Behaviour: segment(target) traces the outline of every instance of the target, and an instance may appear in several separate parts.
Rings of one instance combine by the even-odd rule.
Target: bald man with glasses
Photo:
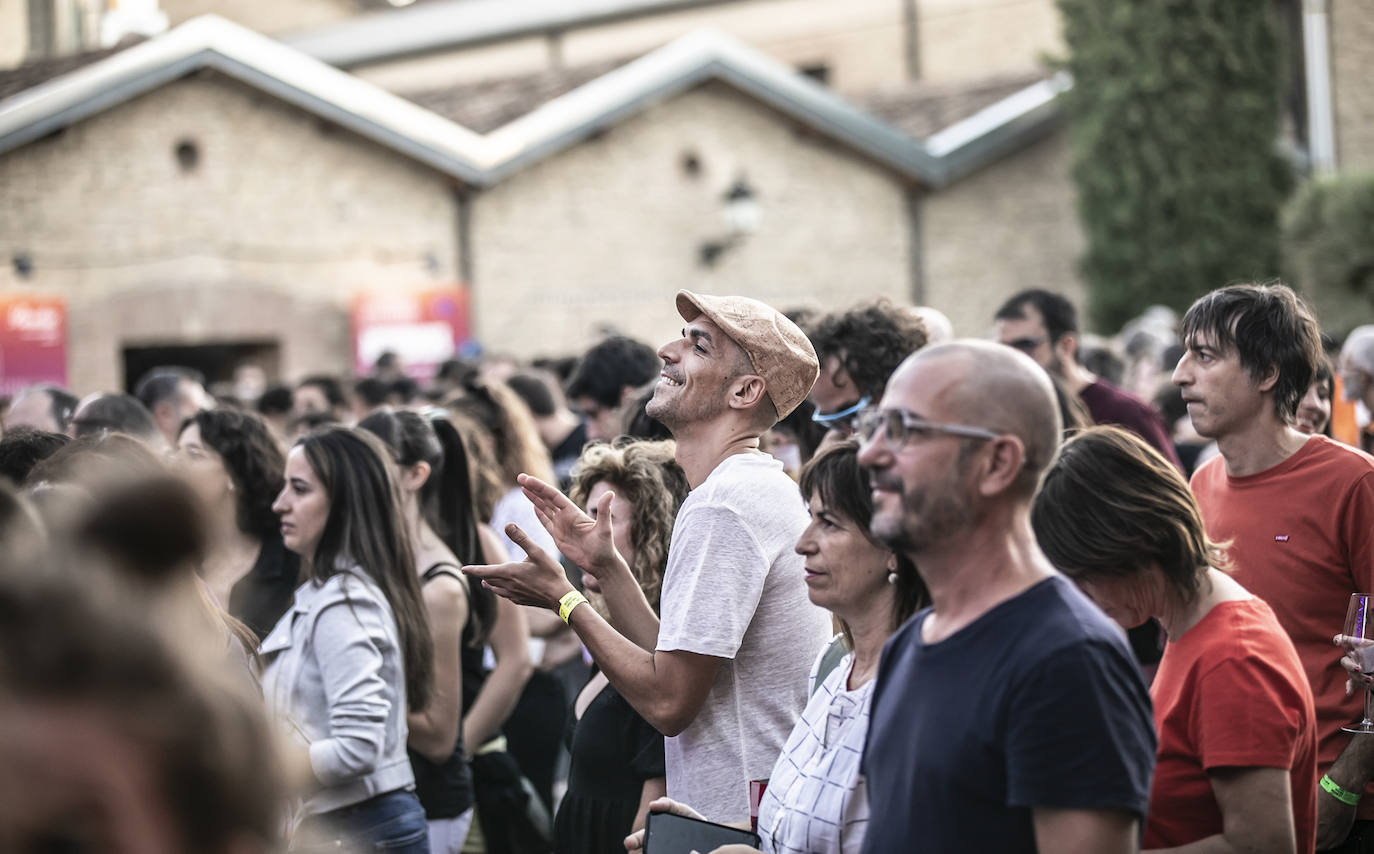
[[[1120,630],[1048,562],[1037,546],[1028,520],[1032,498],[1058,446],[1061,420],[1048,376],[1026,355],[991,342],[957,341],[919,351],[896,369],[878,405],[858,417],[859,462],[871,472],[874,506],[871,529],[880,542],[911,557],[930,589],[933,606],[917,614],[888,642],[877,677],[864,765],[873,817],[863,851],[1053,852],[1060,854],[1136,852],[1154,764],[1155,739],[1147,691]]]

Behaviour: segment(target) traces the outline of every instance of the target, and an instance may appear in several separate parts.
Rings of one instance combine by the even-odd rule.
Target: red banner
[[[355,298],[352,310],[354,340],[355,376],[370,375],[377,358],[384,352],[394,352],[406,373],[419,381],[432,378],[440,364],[453,356],[455,352],[469,337],[469,316],[467,292],[462,286],[418,292],[364,293]]]
[[[66,304],[62,298],[53,296],[0,295],[0,394],[10,395],[30,385],[45,383],[65,386],[67,381],[66,340],[67,336]]]

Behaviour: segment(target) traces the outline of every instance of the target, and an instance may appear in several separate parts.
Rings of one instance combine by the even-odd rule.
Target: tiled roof
[[[629,57],[568,68],[464,83],[448,87],[403,93],[403,97],[477,132],[488,133],[581,86],[633,60]],[[847,98],[873,116],[921,140],[962,120],[1016,92],[1047,78],[1046,73],[1024,73],[948,83],[916,83],[854,95]]]
[[[402,98],[285,45],[215,16],[202,16],[137,45],[93,60],[92,54],[26,68],[10,77],[23,91],[0,100],[0,155],[203,68],[220,72],[475,186],[488,186],[579,143],[651,105],[711,81],[722,83],[929,190],[942,187],[1043,135],[1059,123],[1058,95],[1072,84],[1065,73],[1027,85],[1028,78],[963,90],[912,87],[902,92],[881,93],[865,104],[846,99],[756,50],[712,31],[697,31],[633,61],[477,84]]]
[[[484,80],[436,89],[404,93],[403,97],[442,116],[480,133],[488,133],[530,112],[540,106],[630,62],[633,57],[578,66],[574,68]]]
[[[142,36],[128,36],[115,47],[29,62],[12,69],[0,70],[0,101],[54,78],[111,56],[145,40]]]
[[[918,82],[895,88],[888,88],[851,96],[851,100],[875,117],[898,128],[914,138],[924,139],[970,116],[1021,90],[1046,79],[1049,75],[1043,71],[1010,75],[1000,75],[972,80],[947,83],[928,83]]]

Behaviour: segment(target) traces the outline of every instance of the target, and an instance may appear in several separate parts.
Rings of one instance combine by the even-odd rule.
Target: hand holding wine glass
[[[1369,610],[1374,603],[1374,595],[1355,593],[1350,598],[1343,633],[1334,640],[1348,651],[1342,665],[1363,676],[1374,675],[1374,622],[1370,622],[1374,616]],[[1364,713],[1362,720],[1342,727],[1343,732],[1359,734],[1374,734],[1374,687],[1366,677],[1358,681],[1364,683],[1365,691]]]

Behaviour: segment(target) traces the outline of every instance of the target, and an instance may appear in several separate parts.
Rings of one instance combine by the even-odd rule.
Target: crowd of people
[[[1374,852],[1374,734],[1356,731],[1374,676],[1361,594],[1374,593],[1374,326],[1359,327],[1337,347],[1296,293],[1279,283],[1225,286],[1198,299],[1182,318],[1154,309],[1109,341],[1082,334],[1072,302],[1045,289],[1019,292],[993,314],[994,340],[957,339],[939,311],[876,300],[825,315],[783,312],[749,297],[677,293],[681,334],[658,348],[610,334],[573,359],[450,361],[422,385],[386,356],[368,378],[309,375],[292,386],[210,388],[195,370],[165,366],[139,379],[132,394],[28,387],[6,403],[0,450],[0,850],[150,852],[382,851],[595,854],[654,849],[654,813],[753,830],[758,850],[780,854],[920,852]]]

